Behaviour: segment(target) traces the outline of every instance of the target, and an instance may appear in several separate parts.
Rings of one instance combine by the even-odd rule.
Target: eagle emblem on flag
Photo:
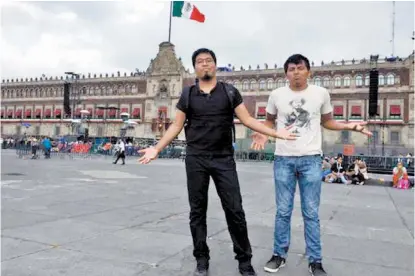
[[[192,9],[193,8],[191,3],[187,2],[186,4],[185,2],[184,11],[186,12],[190,12]]]

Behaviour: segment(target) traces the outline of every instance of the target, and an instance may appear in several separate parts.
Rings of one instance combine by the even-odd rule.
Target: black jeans
[[[50,157],[51,152],[51,148],[45,148],[44,151],[46,160],[47,159],[51,158]]]
[[[114,164],[117,164],[118,160],[121,158],[124,165],[125,161],[125,152],[123,151],[117,154],[117,156],[116,161],[115,159]]]
[[[212,177],[216,187],[217,192],[222,204],[232,241],[236,259],[240,262],[250,262],[252,255],[252,251],[248,236],[247,226],[244,211],[242,205],[242,200],[235,162],[232,156],[219,157],[195,156],[186,156],[185,162],[186,166],[188,193],[190,208],[190,227],[193,240],[194,249],[193,254],[196,259],[203,258],[210,259],[208,246],[206,242],[207,236],[207,230],[206,217],[208,202],[208,190],[210,177]]]

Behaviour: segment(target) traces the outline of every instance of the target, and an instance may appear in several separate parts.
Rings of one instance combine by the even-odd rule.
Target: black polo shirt
[[[187,146],[186,151],[186,155],[216,155],[220,156],[227,155],[233,155],[234,151],[233,146],[232,131],[233,117],[234,111],[231,107],[230,101],[222,83],[217,83],[214,89],[208,94],[200,90],[194,85],[190,91],[189,106],[189,123],[185,130]],[[233,106],[235,108],[243,102],[240,92],[234,87],[234,101]],[[186,113],[185,99],[183,93],[176,107],[180,110]]]

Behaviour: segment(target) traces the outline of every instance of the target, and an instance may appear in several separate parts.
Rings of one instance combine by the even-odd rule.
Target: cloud
[[[386,2],[194,2],[200,11],[207,16],[204,24],[179,18],[172,18],[172,41],[176,46],[176,55],[181,56],[186,67],[191,68],[191,55],[194,50],[201,47],[209,47],[215,51],[220,65],[232,64],[238,68],[242,65],[246,68],[249,64],[255,67],[267,63],[271,66],[276,62],[280,67],[288,56],[297,52],[302,53],[316,62],[367,57],[371,54],[390,55],[392,51],[391,36],[392,4]],[[1,62],[2,78],[13,77],[35,77],[44,74],[50,76],[61,75],[66,71],[74,71],[84,73],[130,72],[136,69],[146,70],[150,61],[157,53],[159,43],[168,39],[169,3],[146,0],[105,2],[9,2],[2,7]],[[402,57],[410,54],[413,49],[412,35],[414,18],[414,2],[396,2],[395,54]]]

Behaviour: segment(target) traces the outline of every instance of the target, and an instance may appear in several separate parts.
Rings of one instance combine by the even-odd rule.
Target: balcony
[[[333,118],[338,121],[346,121],[346,120],[345,116],[341,115],[333,115]]]
[[[389,116],[385,118],[385,123],[388,124],[403,124],[404,122],[403,118],[402,116],[392,115],[394,116]]]
[[[364,120],[363,116],[359,115],[351,115],[348,120],[351,121],[362,121]]]
[[[391,115],[387,117],[386,120],[403,120],[402,116],[400,115]]]

